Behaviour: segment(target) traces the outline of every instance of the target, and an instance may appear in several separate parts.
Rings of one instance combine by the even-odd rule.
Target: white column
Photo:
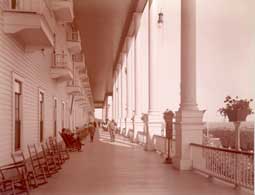
[[[174,166],[182,170],[188,170],[192,168],[192,161],[191,156],[190,143],[195,143],[202,144],[203,115],[203,111],[199,111],[197,107],[196,100],[196,0],[182,0],[181,3],[181,101],[179,110],[176,114],[176,155],[174,159]]]
[[[131,103],[131,107],[132,117],[135,111],[135,89],[136,85],[135,82],[136,84],[135,75],[135,39],[133,36],[131,46],[132,55],[131,62],[131,100],[132,98]]]
[[[122,86],[121,82],[122,84],[121,79],[121,64],[118,64],[117,70],[118,80],[118,127],[121,128],[121,124],[122,112]]]
[[[117,122],[118,116],[118,88],[117,77],[117,73],[115,69],[114,74],[114,84],[115,82],[114,87],[115,94],[114,97],[114,121]]]
[[[133,103],[133,98],[132,84],[133,70],[132,65],[133,67],[133,47],[132,49],[133,43],[133,37],[127,37],[126,41],[127,51],[127,129],[133,129],[132,120],[133,111],[132,107]]]
[[[113,72],[113,80],[112,95],[112,117],[114,121],[115,119],[115,75]]]
[[[149,110],[148,121],[147,150],[153,150],[154,148],[153,149],[152,139],[154,134],[160,135],[162,126],[162,114],[160,111],[160,97],[160,90],[164,90],[164,83],[160,83],[160,79],[161,71],[165,69],[161,67],[165,65],[164,63],[158,63],[159,59],[158,60],[157,49],[157,45],[156,40],[157,42],[157,37],[158,23],[157,25],[158,14],[156,6],[154,6],[158,4],[152,3],[156,1],[154,0],[150,0],[149,15]]]
[[[134,14],[136,33],[135,31],[134,40],[134,69],[135,75],[134,73],[135,86],[134,90],[135,94],[135,102],[134,100],[135,113],[134,124],[135,122],[134,135],[134,140],[132,141],[137,141],[137,133],[143,131],[143,121],[141,120],[142,108],[142,79],[141,74],[142,70],[142,66],[139,62],[139,56],[141,55],[142,45],[138,42],[140,42],[140,38],[138,34],[140,25],[141,15],[140,13],[136,13]]]
[[[133,140],[134,136],[135,126],[134,120],[136,108],[136,85],[135,68],[135,39],[133,35],[132,40],[131,49],[132,53],[131,64],[131,114],[132,122],[133,138],[130,140],[135,141]]]
[[[126,131],[126,126],[127,110],[127,95],[126,72],[126,66],[127,62],[126,53],[122,53],[121,56],[122,54],[122,59],[121,76],[122,93],[122,117],[121,122],[122,126],[122,130],[125,129]],[[127,131],[122,132],[124,133]]]
[[[112,104],[113,106],[112,101],[112,96],[113,98],[112,94],[108,94],[110,95],[107,95],[106,101],[107,113],[107,117],[110,121],[111,120],[113,119],[112,114]]]
[[[138,66],[138,70],[137,68],[136,73],[137,74],[136,79],[138,87],[137,96],[139,100],[140,97],[140,103],[138,99],[138,101],[136,105],[140,107],[137,113],[136,112],[137,117],[135,121],[136,121],[136,131],[139,131],[145,135],[145,131],[143,122],[141,121],[141,117],[142,113],[144,113],[148,114],[148,107],[149,101],[148,103],[149,98],[148,85],[149,84],[148,77],[148,41],[149,37],[148,36],[148,30],[149,26],[148,25],[149,20],[148,13],[149,3],[148,1],[141,16],[140,22],[139,29],[136,35],[136,66]]]

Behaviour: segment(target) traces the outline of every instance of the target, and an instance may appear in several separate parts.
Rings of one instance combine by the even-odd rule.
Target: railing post
[[[238,181],[238,154],[236,154],[235,157],[235,176],[234,180],[235,184],[234,183],[235,187],[235,188],[239,188]]]

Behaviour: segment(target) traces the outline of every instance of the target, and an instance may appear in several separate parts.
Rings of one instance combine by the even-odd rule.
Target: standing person
[[[89,128],[90,140],[91,144],[93,141],[95,132],[95,128],[94,123],[90,122],[89,124]]]
[[[97,122],[95,120],[93,123],[95,129],[96,131],[97,126]]]
[[[114,132],[115,128],[115,125],[113,120],[111,120],[110,122],[109,120],[108,126],[109,127],[107,127],[109,132],[111,141],[114,142],[115,140],[115,136]]]

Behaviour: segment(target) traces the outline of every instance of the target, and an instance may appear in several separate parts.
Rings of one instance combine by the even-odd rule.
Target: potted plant
[[[173,117],[174,117],[174,113],[170,110],[167,109],[163,114],[163,117],[165,121],[172,121]]]
[[[247,100],[249,99],[239,99],[237,95],[235,98],[229,97],[231,96],[226,96],[225,101],[224,99],[225,106],[221,108],[218,110],[222,116],[226,117],[227,116],[230,122],[241,121],[245,121],[247,116],[251,114],[253,114],[252,107],[251,109],[250,104],[253,100],[254,99]]]

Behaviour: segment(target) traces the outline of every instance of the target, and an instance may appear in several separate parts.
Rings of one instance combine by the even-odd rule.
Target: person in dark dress
[[[90,142],[93,142],[94,138],[94,136],[96,128],[96,123],[94,122],[90,122],[89,125],[89,130],[90,138]]]

